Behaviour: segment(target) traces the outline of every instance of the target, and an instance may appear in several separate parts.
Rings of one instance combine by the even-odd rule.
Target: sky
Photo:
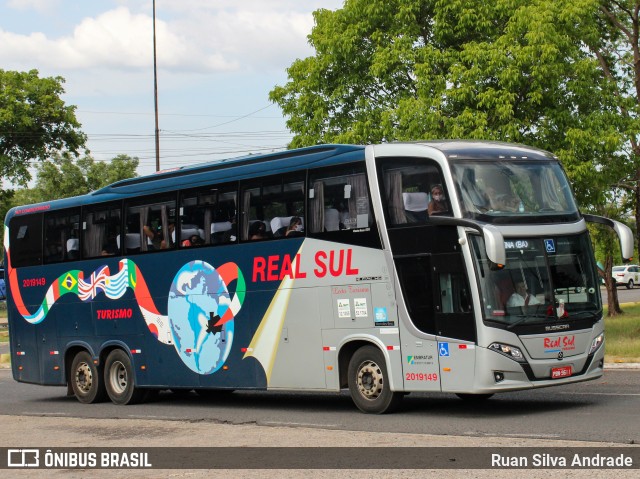
[[[334,10],[341,7],[344,0],[156,0],[157,71],[161,170],[219,159],[284,149],[291,138],[279,107],[269,102],[268,93],[277,85],[284,85],[287,80],[286,70],[295,59],[311,56],[314,52],[306,40],[313,26],[312,12],[321,8]],[[95,160],[107,161],[121,153],[140,158],[139,175],[155,172],[155,131],[153,69],[153,0],[0,0],[0,69],[21,71],[38,70],[41,77],[61,76],[65,79],[63,101],[77,108],[76,115],[88,137],[87,146]]]

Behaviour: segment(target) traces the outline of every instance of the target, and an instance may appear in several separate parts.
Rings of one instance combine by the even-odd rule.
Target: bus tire
[[[105,363],[104,375],[106,390],[109,397],[114,404],[121,405],[135,404],[142,401],[146,396],[147,390],[135,387],[133,370],[130,358],[122,349],[115,349],[109,354]]]
[[[86,351],[80,351],[75,356],[72,362],[68,380],[75,396],[81,403],[88,404],[100,402],[106,400],[106,392],[101,369],[94,363],[90,354]]]
[[[350,360],[348,368],[348,383],[351,397],[355,404],[362,412],[376,414],[388,413],[397,409],[403,398],[403,393],[391,391],[384,355],[376,346],[364,346],[357,350]]]

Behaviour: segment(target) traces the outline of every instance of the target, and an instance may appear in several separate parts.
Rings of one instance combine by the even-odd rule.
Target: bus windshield
[[[507,258],[505,267],[497,270],[490,268],[491,263],[487,259],[482,237],[472,236],[475,264],[479,280],[485,320],[510,325],[592,318],[602,310],[597,274],[590,259],[592,252],[587,233],[576,236],[505,239]]]
[[[461,161],[452,163],[452,171],[457,185],[463,216],[489,222],[513,221],[514,216],[519,217],[524,221],[531,220],[539,222],[543,216],[548,221],[565,221],[578,218],[578,211],[574,201],[569,183],[560,165],[554,161],[538,161],[514,160],[484,161]]]

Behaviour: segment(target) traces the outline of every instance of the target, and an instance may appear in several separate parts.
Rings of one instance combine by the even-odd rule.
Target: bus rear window
[[[13,217],[10,223],[10,253],[11,263],[13,267],[19,267],[40,265],[42,261],[42,214]]]

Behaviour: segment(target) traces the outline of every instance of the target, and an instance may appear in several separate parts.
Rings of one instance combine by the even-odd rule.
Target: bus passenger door
[[[443,391],[462,391],[467,390],[473,385],[475,370],[475,359],[476,329],[472,306],[471,294],[461,253],[446,253],[432,256],[432,279],[434,299],[435,321],[437,340],[437,353],[439,358],[441,386]]]

